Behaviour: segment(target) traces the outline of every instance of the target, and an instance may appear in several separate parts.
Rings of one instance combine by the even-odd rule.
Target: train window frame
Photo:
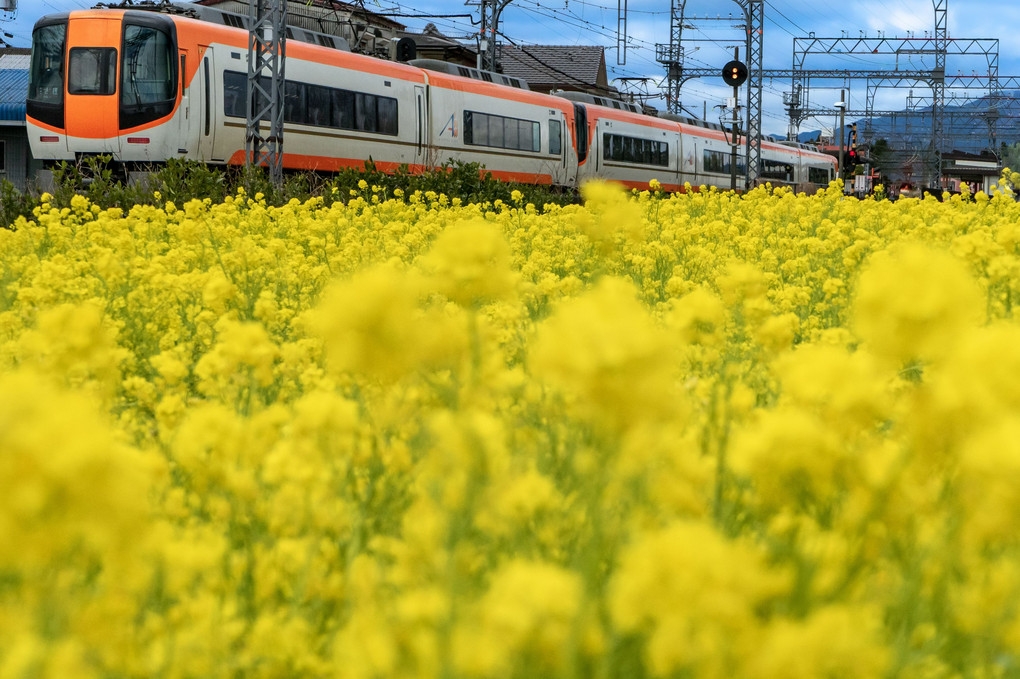
[[[171,115],[182,92],[183,75],[180,64],[176,26],[171,18],[161,15],[146,15],[133,13],[125,17],[121,31],[118,83],[120,93],[119,102],[119,129],[125,130],[143,126]],[[140,66],[144,66],[148,72],[139,77]]]
[[[775,160],[766,158],[762,160],[762,166],[761,179],[788,182],[794,182],[794,167],[792,163],[781,160]]]
[[[608,161],[669,168],[669,143],[664,141],[603,132],[603,160]]]
[[[548,131],[549,145],[549,154],[558,156],[562,154],[562,126],[560,120],[548,120],[549,127]]]
[[[312,127],[397,136],[399,132],[399,102],[397,98],[369,93],[288,80],[285,87],[284,123],[289,124],[303,125]],[[225,117],[246,118],[247,74],[228,70],[223,73],[223,109]],[[314,91],[321,99],[321,103],[328,103],[328,108],[319,116],[312,116],[311,96]],[[260,81],[267,90],[270,81],[263,76]],[[229,96],[239,89],[241,96]]]
[[[574,102],[574,107],[575,141],[577,152],[577,160],[579,165],[585,163],[587,159],[589,148],[589,135],[587,109],[583,104]]]
[[[287,80],[284,84],[284,95],[283,99],[284,107],[284,122],[302,122],[301,118],[305,116],[307,112],[306,101],[306,88],[299,82]]]
[[[830,169],[823,167],[816,167],[808,166],[808,181],[817,184],[827,184],[830,180]],[[824,175],[819,181],[819,173]]]
[[[72,47],[69,51],[67,73],[67,88],[68,94],[78,96],[112,96],[117,94],[117,80],[118,49],[110,47],[89,47]],[[91,72],[95,74],[96,89],[85,89],[81,80],[88,73],[89,65],[82,61],[85,55],[92,55],[95,59],[95,69]],[[76,69],[79,71],[76,77]]]
[[[537,121],[498,115],[464,109],[463,114],[463,140],[465,145],[519,151],[529,153],[541,153],[541,124]]]
[[[703,154],[703,171],[707,173],[722,174],[728,175],[732,173],[731,166],[731,153],[709,149],[704,149]],[[736,172],[741,175],[746,172],[746,163],[744,157],[738,154]]]
[[[332,98],[329,87],[318,85],[307,85],[305,89],[305,116],[308,124],[318,127],[330,127]]]
[[[26,111],[28,116],[43,123],[59,128],[64,127],[64,106],[66,83],[65,61],[66,57],[68,24],[66,19],[56,21],[44,19],[39,21],[33,30],[29,72],[29,81],[26,99]]]

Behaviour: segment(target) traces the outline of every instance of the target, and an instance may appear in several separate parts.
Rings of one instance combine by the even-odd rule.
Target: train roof
[[[104,9],[134,11],[147,11],[198,19],[206,22],[249,31],[249,16],[202,5],[161,0],[154,1],[146,0],[139,2],[131,0],[119,3],[99,3],[93,9]],[[286,26],[287,39],[344,51],[350,51],[349,42],[344,38],[293,26]]]
[[[521,79],[493,72],[481,70],[449,62],[433,59],[415,59],[406,63],[422,69],[503,85],[517,89],[530,90],[528,83]]]
[[[641,107],[629,102],[610,97],[596,95],[586,92],[566,91],[560,90],[552,92],[553,95],[559,97],[572,101],[592,104],[615,109],[628,111],[632,113],[645,114]]]
[[[174,4],[173,6],[188,11],[190,15],[201,20],[233,27],[248,30],[249,17],[242,14],[227,11],[212,7],[194,4]],[[345,51],[351,51],[347,40],[341,37],[313,31],[304,28],[288,25],[286,29],[288,39]]]

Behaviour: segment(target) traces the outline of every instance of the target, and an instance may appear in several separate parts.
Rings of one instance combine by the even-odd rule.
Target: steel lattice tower
[[[246,164],[257,166],[265,165],[269,167],[271,180],[276,187],[282,186],[282,178],[285,68],[287,0],[251,0],[249,7],[249,41],[248,50],[246,138],[245,142]],[[269,121],[269,136],[262,137],[262,121]]]
[[[746,179],[748,187],[753,185],[760,175],[760,149],[762,113],[764,0],[734,0],[744,13],[745,55],[748,67],[746,129]],[[666,87],[667,112],[677,114],[682,113],[680,90],[686,79],[684,67],[684,49],[682,45],[682,32],[684,25],[685,0],[671,0],[670,41],[668,45],[660,44],[656,46],[656,60],[667,68]],[[702,69],[695,69],[700,76]]]
[[[934,153],[934,175],[931,188],[942,189],[944,138],[945,86],[945,71],[947,47],[947,12],[948,0],[933,0],[935,15],[935,64],[931,77],[931,87],[933,96],[932,117],[932,149]]]
[[[665,66],[667,71],[666,80],[666,94],[667,112],[679,115],[682,111],[680,99],[680,90],[683,83],[682,75],[683,69],[683,48],[681,44],[684,19],[685,0],[671,0],[670,41],[668,45],[660,44],[656,45],[656,60]]]
[[[761,175],[760,153],[762,113],[764,0],[736,0],[745,12],[747,36],[746,50],[748,73],[746,157],[746,172],[747,188],[753,187]]]

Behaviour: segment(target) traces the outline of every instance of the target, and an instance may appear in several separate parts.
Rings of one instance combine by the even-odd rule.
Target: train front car
[[[178,57],[175,23],[170,16],[134,11],[91,10],[48,16],[39,20],[34,28],[27,103],[27,127],[33,156],[44,161],[74,161],[86,156],[109,155],[114,161],[128,164],[161,161],[187,151],[178,147],[180,134],[173,126],[181,99],[181,62]]]

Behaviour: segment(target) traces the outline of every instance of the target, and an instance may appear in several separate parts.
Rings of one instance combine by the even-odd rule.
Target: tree
[[[869,150],[869,156],[871,165],[879,172],[883,179],[887,181],[888,177],[896,170],[895,162],[892,151],[886,139],[877,139],[871,146]]]
[[[1000,148],[1000,156],[1003,168],[1007,167],[1015,172],[1020,171],[1020,141],[1011,145],[1007,145],[1004,141]]]

